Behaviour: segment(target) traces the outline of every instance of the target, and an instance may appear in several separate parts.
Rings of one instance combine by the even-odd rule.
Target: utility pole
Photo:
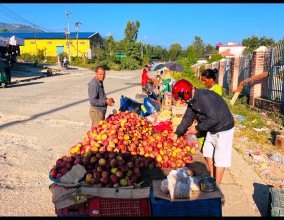
[[[79,24],[82,24],[80,22],[76,22],[75,24],[76,28],[76,37],[77,51],[77,58],[78,56],[78,32]]]
[[[69,27],[69,15],[72,13],[68,11],[66,11],[68,19],[68,28],[66,36],[67,40],[68,54],[68,59],[70,64],[71,62],[70,55],[71,57],[70,52],[70,42],[69,38],[70,34]]]
[[[35,44],[36,54],[37,56],[37,46],[36,37],[36,33],[35,24],[34,27],[34,32]]]

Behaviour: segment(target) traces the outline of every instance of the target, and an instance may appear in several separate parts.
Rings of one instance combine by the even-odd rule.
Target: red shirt
[[[148,75],[148,70],[144,68],[143,71],[142,76],[142,78],[141,85],[143,89],[149,81],[150,79]]]

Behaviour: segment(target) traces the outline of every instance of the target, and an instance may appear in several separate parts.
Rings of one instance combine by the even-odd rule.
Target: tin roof
[[[25,39],[65,39],[66,37],[64,32],[42,32],[36,33],[29,32],[25,33],[0,33],[0,37],[1,36],[5,38],[9,38],[13,36],[14,36]],[[79,32],[78,35],[78,39],[87,39],[96,34],[98,34],[98,32]],[[76,32],[70,32],[70,38],[76,38]]]
[[[224,52],[219,53],[220,55],[225,57],[234,56],[234,55],[226,51],[222,51]]]

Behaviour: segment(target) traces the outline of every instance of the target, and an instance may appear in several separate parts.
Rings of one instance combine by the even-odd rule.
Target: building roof
[[[9,38],[13,36],[15,36],[24,39],[61,39],[65,39],[66,37],[64,32],[46,32],[32,33],[28,32],[30,33],[0,33],[0,37],[1,36],[5,38]],[[88,39],[92,36],[100,33],[96,32],[79,32],[78,35],[78,39]],[[70,32],[70,38],[76,39],[76,32]]]
[[[234,55],[226,51],[221,51],[223,52],[219,53],[221,56],[226,57],[230,56],[234,56]]]
[[[227,44],[222,44],[220,43],[216,44],[216,45],[217,50],[219,47],[244,47],[242,44],[230,42]]]

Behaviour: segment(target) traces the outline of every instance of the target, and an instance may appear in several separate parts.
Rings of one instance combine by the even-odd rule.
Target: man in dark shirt
[[[220,184],[224,173],[225,167],[230,167],[231,165],[232,146],[233,142],[234,126],[234,119],[227,104],[221,96],[214,92],[206,89],[201,89],[193,88],[192,84],[186,80],[182,79],[174,84],[172,91],[173,97],[175,100],[182,99],[188,103],[187,109],[183,117],[181,122],[177,128],[172,139],[176,141],[177,137],[184,135],[186,132],[190,134],[196,134],[199,132],[208,131],[206,137],[202,151],[208,166],[211,176],[216,178],[216,182]],[[199,123],[197,125],[193,122],[196,117]]]
[[[100,120],[104,120],[107,109],[107,106],[113,106],[114,104],[114,99],[112,98],[107,98],[104,89],[103,82],[105,78],[106,74],[105,75],[105,70],[102,66],[98,66],[95,71],[95,76],[88,84],[88,93],[90,105],[91,105],[89,113],[92,121],[92,128],[98,124]]]

